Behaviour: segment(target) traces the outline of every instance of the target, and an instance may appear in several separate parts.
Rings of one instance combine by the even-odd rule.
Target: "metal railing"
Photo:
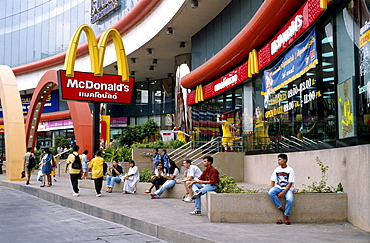
[[[195,165],[199,164],[199,159],[201,162],[201,158],[207,155],[212,157],[215,153],[223,151],[223,147],[221,143],[222,137],[217,137],[209,141],[191,141],[185,144],[179,148],[173,151],[168,154],[171,159],[178,165],[184,160],[187,159],[192,160]],[[234,139],[233,146],[234,150],[241,152],[243,152],[243,143],[241,137],[229,137]]]

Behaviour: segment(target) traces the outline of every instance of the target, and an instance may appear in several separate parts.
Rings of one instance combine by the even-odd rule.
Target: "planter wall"
[[[227,193],[222,193],[209,192],[202,199],[202,212],[206,212],[208,217],[211,222],[252,222],[269,223],[274,222],[278,219],[283,219],[282,212],[276,208],[269,197],[266,193],[253,193],[249,194]],[[347,221],[347,193],[299,193],[295,195],[295,201],[292,208],[290,218],[292,222],[318,223],[325,222],[342,222]]]

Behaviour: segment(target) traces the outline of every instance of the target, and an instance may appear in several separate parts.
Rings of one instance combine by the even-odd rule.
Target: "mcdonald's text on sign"
[[[58,75],[60,91],[60,96],[62,100],[72,100],[92,102],[115,103],[131,103],[132,94],[133,90],[134,78],[132,77],[129,78],[129,82],[122,82],[122,77],[117,75],[112,75],[104,74],[104,76],[96,76],[92,73],[84,72],[74,72],[74,77],[66,77],[66,70],[59,70]]]

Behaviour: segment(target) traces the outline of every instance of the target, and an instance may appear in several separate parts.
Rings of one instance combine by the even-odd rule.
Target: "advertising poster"
[[[308,35],[304,41],[296,45],[284,55],[284,57],[273,67],[264,71],[261,95],[268,95],[295,80],[300,77],[315,65],[318,63],[316,45],[316,41],[315,28],[309,35]]]
[[[44,106],[42,113],[54,112],[59,110],[59,95],[58,90],[53,90],[48,97]],[[27,94],[29,95],[21,95],[21,99],[22,105],[23,114],[25,117],[28,113],[28,109],[29,109],[32,97],[32,94]],[[2,106],[0,106],[0,116],[2,119],[3,115]]]
[[[352,77],[337,85],[338,99],[338,123],[339,139],[342,139],[356,136],[355,130],[354,107],[354,101],[355,103],[353,85],[354,81]]]

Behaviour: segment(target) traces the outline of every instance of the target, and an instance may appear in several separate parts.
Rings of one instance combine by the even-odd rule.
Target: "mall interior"
[[[366,0],[189,0],[102,0],[96,1],[14,0],[5,2],[0,14],[0,64],[10,66],[16,77],[24,113],[26,118],[33,92],[45,71],[64,69],[64,58],[74,31],[83,24],[90,25],[97,37],[110,28],[116,28],[121,35],[127,57],[130,77],[135,79],[133,96],[130,104],[102,104],[100,113],[110,118],[110,141],[120,135],[125,127],[140,124],[152,119],[159,125],[162,132],[171,131],[175,125],[192,135],[192,141],[207,141],[222,136],[222,130],[217,120],[217,116],[226,115],[228,123],[233,124],[232,135],[242,145],[237,149],[244,154],[244,181],[255,183],[266,183],[272,168],[276,166],[276,153],[288,153],[289,161],[301,178],[300,184],[309,184],[307,177],[321,177],[314,158],[319,157],[329,168],[328,182],[335,186],[341,181],[348,196],[348,218],[353,225],[370,231],[370,178],[370,31],[370,2]],[[75,136],[70,114],[65,100],[61,100],[57,85],[49,96],[44,108],[37,134],[37,147],[51,147],[55,137],[64,137],[73,141]],[[81,34],[75,67],[75,71],[92,72],[85,36]],[[107,45],[104,63],[104,74],[117,74],[117,61],[114,47],[112,41]],[[4,128],[1,108],[0,113],[0,154],[5,155]]]

